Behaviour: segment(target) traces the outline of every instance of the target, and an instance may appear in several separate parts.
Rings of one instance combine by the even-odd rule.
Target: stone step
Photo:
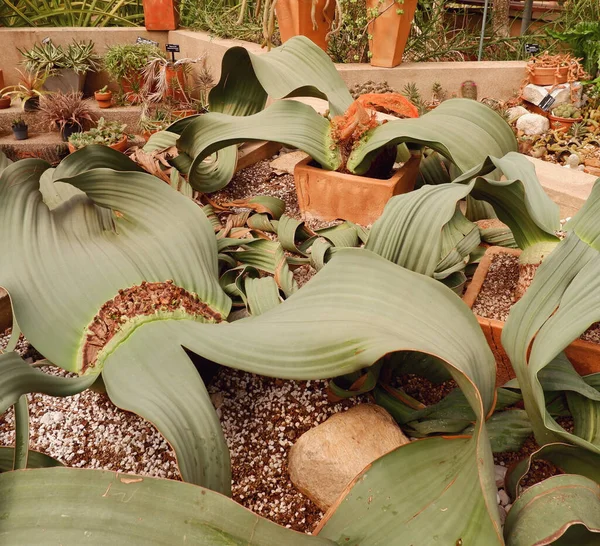
[[[0,135],[7,133],[12,134],[11,127],[12,121],[18,117],[22,117],[29,127],[29,131],[38,133],[51,130],[50,128],[43,126],[39,112],[24,112],[19,101],[15,99],[10,108],[0,110]],[[127,131],[134,133],[139,131],[138,125],[141,111],[141,107],[133,105],[122,107],[113,107],[105,109],[100,109],[97,105],[96,101],[92,99],[87,99],[92,111],[99,117],[103,117],[107,120],[112,121],[118,121],[127,124]]]

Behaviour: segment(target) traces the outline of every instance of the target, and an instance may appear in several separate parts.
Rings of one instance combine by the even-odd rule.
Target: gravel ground
[[[513,303],[513,297],[517,284],[519,274],[518,257],[513,255],[499,254],[493,258],[488,273],[472,309],[475,314],[481,317],[506,321]],[[594,343],[600,343],[600,323],[595,323],[579,337],[582,339]]]
[[[358,397],[333,404],[327,401],[327,381],[294,381],[274,379],[223,368],[209,389],[213,402],[217,408],[231,454],[233,475],[233,499],[256,513],[289,528],[307,532],[313,529],[323,515],[317,506],[295,489],[290,480],[287,469],[288,453],[298,437],[311,428],[325,421],[330,415],[345,410],[362,401],[366,401],[366,397]]]

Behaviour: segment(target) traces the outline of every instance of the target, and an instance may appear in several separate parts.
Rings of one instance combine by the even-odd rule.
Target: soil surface
[[[310,532],[323,515],[316,505],[294,488],[287,471],[287,462],[289,450],[301,434],[323,422],[330,416],[367,400],[366,396],[353,398],[339,403],[330,403],[327,398],[327,381],[288,381],[263,377],[222,367],[208,388],[220,419],[231,457],[233,499],[252,511],[283,526],[303,532]],[[70,467],[104,469],[155,477],[181,480],[173,449],[153,425],[135,414],[118,409],[105,394],[87,390],[78,395],[60,398],[37,394],[29,395],[30,427],[30,448],[53,457]],[[11,407],[0,419],[0,446],[14,446],[14,413]],[[22,337],[16,350],[30,363],[43,357]],[[64,376],[74,376],[52,366],[39,368],[46,373]],[[5,347],[11,332],[7,331],[0,339],[0,348]]]
[[[472,307],[473,312],[480,317],[499,320],[505,322],[514,302],[514,295],[519,275],[518,256],[506,254],[497,254],[493,258],[481,289]],[[595,323],[579,337],[581,339],[595,343],[600,343],[600,323]]]

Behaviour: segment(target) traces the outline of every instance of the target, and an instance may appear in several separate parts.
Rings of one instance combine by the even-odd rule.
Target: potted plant
[[[128,141],[128,136],[125,132],[126,125],[117,121],[107,121],[103,118],[100,118],[96,127],[92,128],[87,131],[74,133],[68,138],[68,146],[71,153],[86,146],[93,144],[98,144],[106,146],[118,151],[123,152],[127,149]]]
[[[143,78],[142,73],[151,58],[164,57],[163,52],[158,48],[150,44],[127,44],[113,46],[109,48],[103,58],[103,68],[109,74],[110,78],[116,82],[121,90],[131,102],[141,102],[142,97],[140,94],[143,88]]]
[[[335,25],[334,20],[341,21],[341,14],[336,12],[337,2],[331,2],[327,0],[276,0],[275,5],[275,11],[282,42],[284,43],[292,37],[302,35],[307,37],[322,49],[327,52],[329,34]]]
[[[192,102],[191,91],[188,81],[192,71],[192,65],[198,61],[198,59],[185,58],[173,61],[160,56],[150,58],[142,73],[144,78],[144,89],[150,102],[160,102],[168,100],[179,102],[185,104],[189,104]]]
[[[179,25],[179,11],[178,0],[143,0],[144,20],[144,26],[150,31],[176,30]]]
[[[548,115],[551,125],[553,129],[559,129],[564,132],[568,131],[574,123],[581,122],[583,119],[581,110],[573,105],[564,103],[552,109],[551,114]]]
[[[12,121],[11,127],[16,140],[26,140],[28,137],[28,126],[24,120],[20,116]]]
[[[38,72],[26,72],[16,69],[20,75],[20,80],[18,84],[14,86],[10,86],[0,90],[0,96],[7,97],[16,97],[21,101],[22,109],[27,112],[32,112],[38,109],[40,98],[44,93],[42,89],[46,78],[45,74]]]
[[[0,94],[0,109],[6,109],[10,108],[11,104],[11,97],[8,95],[4,95]]]
[[[47,76],[43,87],[48,91],[54,92],[59,91],[65,93],[83,90],[87,72],[98,69],[100,59],[94,52],[94,45],[92,41],[86,42],[74,41],[65,48],[55,45],[51,41],[41,44],[36,44],[29,50],[19,50],[23,56],[26,69],[31,72],[39,72]]]
[[[527,63],[528,80],[532,84],[541,86],[554,85],[586,79],[587,75],[579,63],[579,60],[568,54],[564,54],[550,55],[547,51],[541,55],[533,57]]]
[[[99,108],[110,108],[112,104],[112,91],[110,91],[106,85],[94,93],[95,100],[97,101]]]
[[[64,142],[66,142],[73,133],[84,131],[94,125],[97,119],[96,115],[87,101],[83,100],[82,94],[77,92],[69,93],[58,92],[53,94],[44,96],[40,101],[40,116],[43,123],[52,131],[59,131]]]
[[[401,64],[403,54],[410,31],[412,22],[417,6],[417,0],[367,0],[367,18],[370,22],[368,26],[370,57],[370,65],[384,67],[393,67]]]

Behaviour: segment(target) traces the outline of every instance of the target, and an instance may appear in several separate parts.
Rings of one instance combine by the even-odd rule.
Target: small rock
[[[303,151],[293,151],[293,152],[282,154],[274,160],[270,162],[270,167],[274,170],[277,175],[288,173],[293,175],[296,164],[310,156]]]
[[[510,123],[514,122],[524,115],[529,114],[529,111],[525,107],[521,106],[515,106],[507,110],[507,116]]]
[[[497,465],[496,464],[494,468],[495,472],[495,483],[497,488],[500,488],[504,487],[504,482],[505,476],[507,472],[507,468],[503,466]]]
[[[523,100],[527,101],[537,106],[549,93],[555,100],[552,106],[555,107],[561,104],[566,104],[573,103],[576,107],[580,107],[582,103],[582,86],[580,82],[574,82],[571,89],[571,85],[567,83],[554,86],[539,86],[531,84],[527,85],[523,90],[522,96]]]
[[[541,115],[529,113],[520,117],[517,121],[516,125],[517,129],[521,130],[525,135],[539,135],[544,133],[549,130],[549,120],[545,117]]]
[[[510,504],[510,498],[504,489],[501,489],[498,491],[499,503],[502,507],[503,506]]]
[[[346,411],[331,416],[328,420],[303,434],[290,450],[288,467],[292,483],[324,511],[332,505],[352,480],[368,465],[383,455],[409,442],[393,419],[386,410],[379,406],[371,404],[361,404]]]
[[[64,421],[64,416],[61,412],[55,411],[51,411],[44,414],[40,419],[40,423],[46,425],[50,425]]]

